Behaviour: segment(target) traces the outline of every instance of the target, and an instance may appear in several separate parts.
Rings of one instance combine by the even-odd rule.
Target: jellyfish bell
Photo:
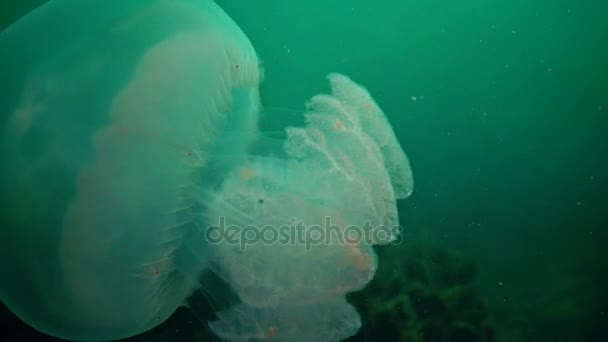
[[[2,95],[2,214],[2,277],[0,298],[9,309],[33,327],[50,335],[73,340],[112,340],[139,334],[166,320],[197,286],[197,275],[179,268],[204,268],[211,252],[202,245],[192,257],[178,248],[197,222],[198,189],[207,186],[204,170],[210,154],[239,155],[249,139],[247,134],[229,134],[231,130],[248,133],[257,125],[259,72],[255,49],[234,22],[212,1],[86,1],[52,0],[17,22],[0,35],[1,69],[16,90]],[[177,265],[188,257],[189,264]],[[207,179],[220,179],[209,174]],[[229,144],[223,136],[230,136]]]
[[[371,245],[393,242],[398,224],[396,199],[408,197],[413,185],[409,163],[383,113],[366,90],[342,74],[329,74],[331,93],[312,97],[307,107],[304,127],[289,127],[279,138],[259,132],[261,68],[253,46],[239,28],[212,0],[158,0],[96,1],[52,0],[0,33],[0,71],[6,78],[0,100],[1,125],[0,222],[1,267],[0,300],[23,321],[46,334],[70,340],[90,341],[117,340],[142,333],[163,322],[201,286],[199,275],[209,269],[221,277],[241,302],[218,312],[218,319],[209,324],[213,332],[224,339],[339,340],[355,334],[360,324],[358,313],[344,298],[347,293],[364,287],[375,274],[376,262]],[[340,235],[349,227],[362,234],[364,222],[370,222],[373,231],[385,232],[351,244],[334,238],[313,247],[309,240],[267,244],[259,234],[244,248],[225,239],[211,241],[207,234],[221,217],[243,236],[247,228],[280,227],[294,219],[308,227],[321,225],[327,216],[333,219]]]

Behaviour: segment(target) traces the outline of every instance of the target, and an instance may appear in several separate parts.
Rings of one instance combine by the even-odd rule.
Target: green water
[[[280,0],[217,0],[251,40],[263,60],[266,78],[261,91],[266,106],[273,119],[264,123],[269,131],[295,121],[305,99],[325,89],[325,74],[334,71],[343,72],[367,87],[384,109],[412,163],[416,184],[414,195],[400,205],[405,238],[403,250],[422,244],[458,253],[475,264],[477,271],[475,288],[487,304],[496,341],[608,341],[608,294],[608,261],[606,253],[608,233],[608,157],[606,131],[608,127],[608,4],[595,0],[428,1],[314,0],[303,2]],[[164,326],[149,334],[145,340],[184,341],[207,339],[210,334],[182,312]],[[42,1],[26,0],[0,3],[0,29]],[[1,333],[14,342],[18,336],[30,336],[47,341],[3,313]]]

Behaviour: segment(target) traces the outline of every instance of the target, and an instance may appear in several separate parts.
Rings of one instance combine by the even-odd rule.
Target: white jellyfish
[[[355,334],[361,324],[356,310],[344,299],[348,292],[363,288],[375,273],[376,261],[371,245],[392,242],[398,233],[396,200],[410,195],[413,185],[409,163],[381,110],[366,90],[341,74],[329,74],[331,94],[314,96],[308,104],[305,127],[289,127],[279,150],[252,149],[262,136],[258,129],[261,73],[255,49],[239,27],[211,0],[158,0],[92,1],[51,0],[0,33],[0,71],[4,77],[0,97],[1,128],[0,181],[0,257],[3,275],[0,285],[0,300],[27,324],[51,336],[80,341],[117,340],[142,333],[165,321],[196,290],[206,285],[198,280],[204,270],[213,270],[225,280],[241,302],[222,311],[210,326],[217,335],[228,340],[264,339],[337,341]],[[263,227],[321,226],[330,219],[334,235],[321,243],[311,238],[264,241]],[[222,237],[219,221],[237,229],[238,243]],[[372,238],[341,240],[348,233]],[[247,231],[256,236],[243,243]]]

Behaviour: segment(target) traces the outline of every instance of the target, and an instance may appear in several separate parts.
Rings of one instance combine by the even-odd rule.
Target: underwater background
[[[386,1],[356,0],[217,0],[245,32],[260,55],[266,75],[261,94],[266,110],[262,122],[265,130],[274,131],[302,119],[303,103],[313,94],[325,91],[325,75],[334,71],[346,74],[367,88],[386,113],[412,165],[416,184],[413,196],[399,205],[404,237],[402,244],[378,248],[380,269],[368,288],[349,297],[362,314],[363,328],[351,341],[608,341],[608,144],[606,133],[608,126],[608,2],[553,0]],[[213,339],[202,320],[213,312],[205,298],[192,299],[198,316],[187,310],[180,310],[165,324],[129,341],[199,341]],[[58,341],[33,331],[3,308],[0,314],[0,341]],[[45,1],[38,0],[0,1],[0,30]]]

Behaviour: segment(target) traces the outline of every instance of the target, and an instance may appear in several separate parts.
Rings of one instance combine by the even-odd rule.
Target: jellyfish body
[[[353,335],[360,325],[357,313],[344,299],[346,293],[363,287],[375,273],[375,260],[370,245],[395,240],[396,231],[389,229],[370,240],[347,243],[335,241],[307,250],[300,244],[267,244],[253,241],[246,251],[226,241],[210,241],[207,234],[220,217],[236,227],[278,226],[295,218],[311,226],[331,216],[341,228],[370,222],[372,227],[397,227],[396,199],[408,197],[412,187],[410,167],[384,116],[367,91],[342,75],[330,74],[332,94],[312,97],[305,127],[288,128],[282,157],[251,154],[249,148],[258,134],[260,68],[254,48],[235,23],[211,0],[150,0],[102,1],[52,0],[0,33],[0,71],[6,76],[0,97],[1,128],[1,269],[0,300],[21,319],[42,332],[65,339],[85,341],[114,340],[139,334],[163,322],[200,286],[199,273],[210,268],[222,276],[242,302],[218,314],[219,319],[211,324],[213,332],[226,339],[271,338],[278,340],[310,339],[337,340]]]

